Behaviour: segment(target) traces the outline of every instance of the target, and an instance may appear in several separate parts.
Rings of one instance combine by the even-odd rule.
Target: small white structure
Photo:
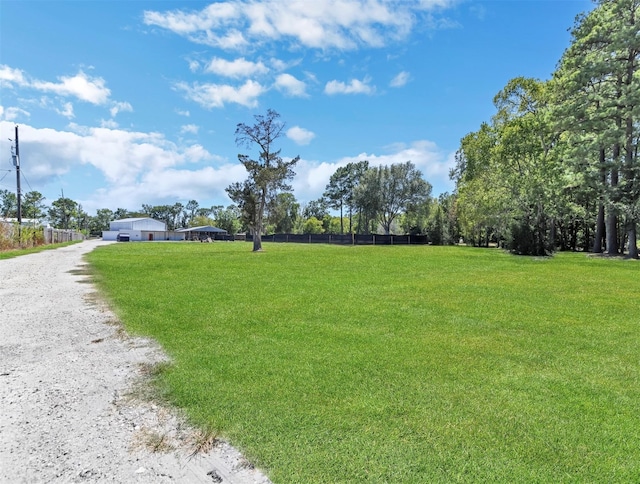
[[[167,231],[166,224],[167,223],[150,218],[126,218],[110,222],[110,231],[102,231],[102,238],[106,241],[142,241],[165,240],[184,240],[184,234],[178,235],[174,232]]]

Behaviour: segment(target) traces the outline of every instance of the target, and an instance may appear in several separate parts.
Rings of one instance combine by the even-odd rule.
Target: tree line
[[[581,250],[618,255],[626,251],[630,257],[637,258],[637,225],[640,215],[640,168],[638,157],[640,134],[640,0],[599,0],[591,12],[578,16],[571,32],[573,41],[560,60],[552,78],[547,81],[519,77],[510,81],[494,98],[495,114],[476,131],[466,135],[462,140],[451,175],[456,184],[456,212],[462,236],[476,245],[486,245],[493,242],[520,254],[543,255],[556,250]]]
[[[640,215],[640,164],[637,157],[640,140],[640,33],[637,21],[640,10],[640,0],[597,0],[593,11],[578,16],[571,32],[572,40],[551,79],[544,81],[522,77],[512,79],[494,98],[495,114],[475,131],[462,137],[450,175],[455,184],[454,192],[432,197],[432,188],[411,161],[384,166],[371,166],[366,160],[342,165],[332,174],[322,196],[305,204],[298,203],[290,185],[299,157],[284,159],[275,145],[286,127],[275,110],[254,116],[254,124],[238,123],[235,133],[237,146],[257,150],[257,156],[239,153],[238,158],[247,171],[247,179],[225,188],[233,204],[226,206],[201,207],[196,200],[170,205],[143,205],[139,211],[101,209],[91,217],[75,201],[62,197],[46,208],[38,191],[25,194],[23,218],[46,217],[57,228],[74,228],[95,236],[108,229],[110,220],[144,215],[166,222],[168,229],[213,224],[231,233],[252,232],[255,250],[261,250],[261,235],[269,233],[344,233],[426,234],[432,244],[453,244],[462,239],[469,245],[504,247],[517,254],[546,255],[557,250],[581,250],[614,255],[625,253],[637,259],[637,226]],[[0,192],[0,216],[11,217],[15,212],[15,195],[5,190]]]
[[[201,207],[196,200],[191,200],[185,205],[179,202],[171,205],[155,205],[143,204],[139,210],[132,210],[121,208],[114,210],[106,208],[98,209],[95,215],[89,215],[78,202],[66,197],[61,197],[53,201],[50,206],[45,204],[45,199],[39,191],[29,191],[22,197],[21,206],[21,212],[23,223],[28,223],[33,220],[36,224],[46,220],[52,227],[60,229],[71,229],[83,232],[87,235],[99,236],[105,230],[109,230],[110,221],[133,217],[150,217],[165,222],[169,230],[180,228],[200,225],[215,224],[231,233],[238,233],[242,228],[239,222],[239,212],[233,204],[227,207],[218,205],[210,207]],[[15,193],[5,190],[0,190],[0,218],[17,218],[17,198]]]
[[[452,216],[455,198],[448,194],[431,197],[432,188],[412,162],[399,163],[386,166],[370,166],[367,160],[338,167],[331,177],[322,196],[305,204],[298,202],[288,183],[295,174],[293,170],[299,157],[284,162],[274,144],[283,132],[285,124],[275,110],[268,110],[266,115],[256,115],[254,125],[238,124],[235,137],[238,145],[247,147],[258,146],[258,155],[255,160],[243,153],[237,156],[247,170],[248,177],[245,181],[232,184],[226,190],[233,203],[227,206],[201,207],[197,200],[191,200],[185,205],[179,203],[160,205],[143,204],[137,212],[121,208],[114,211],[107,208],[98,209],[95,215],[89,215],[78,202],[63,196],[46,206],[43,195],[36,191],[28,192],[23,198],[22,219],[47,220],[54,228],[75,229],[91,236],[100,236],[103,231],[108,230],[111,221],[131,217],[149,217],[165,222],[168,230],[205,225],[217,226],[231,234],[250,232],[254,237],[254,250],[261,250],[261,235],[276,233],[309,234],[369,234],[382,232],[386,234],[426,234],[433,244],[453,243],[460,237],[457,222]],[[0,194],[0,216],[16,218],[17,214],[17,200],[15,194],[4,189]]]
[[[250,232],[254,237],[254,250],[261,250],[261,235],[269,233],[315,234],[367,234],[381,232],[387,234],[428,233],[433,243],[451,243],[458,234],[453,222],[442,215],[449,212],[451,197],[446,194],[436,198],[431,197],[432,186],[423,179],[421,172],[409,161],[388,166],[372,166],[366,161],[348,164],[337,169],[331,176],[324,193],[320,198],[303,205],[297,201],[288,182],[295,176],[294,168],[299,156],[285,162],[274,144],[283,134],[285,125],[276,111],[269,109],[265,115],[255,115],[255,124],[238,123],[236,131],[236,143],[240,146],[258,148],[258,156],[253,159],[244,153],[237,156],[246,169],[249,177],[244,181],[232,184],[226,190],[233,204],[226,206],[201,207],[197,200],[191,200],[185,205],[179,203],[160,205],[143,204],[140,210],[135,211],[119,208],[114,211],[107,208],[98,209],[94,216],[89,215],[78,202],[63,196],[46,206],[43,195],[36,191],[25,193],[22,204],[22,218],[39,221],[45,219],[55,228],[74,229],[92,236],[100,236],[103,231],[108,230],[111,221],[131,217],[148,217],[165,222],[168,230],[205,225],[217,226],[231,234]],[[17,217],[17,197],[11,192],[3,189],[0,193],[0,216],[13,218]],[[339,211],[339,216],[333,215],[330,210]]]
[[[435,198],[427,197],[416,203],[416,197],[405,212],[393,212],[391,206],[387,200],[387,210],[376,215],[371,208],[375,204],[360,196],[344,207],[344,217],[333,215],[332,210],[340,200],[327,196],[305,203],[299,202],[291,191],[276,193],[267,199],[262,234],[286,233],[295,234],[368,234],[381,232],[399,234],[428,234],[431,241],[435,244],[453,242],[457,229],[448,229],[456,224],[446,220],[447,207],[453,197],[447,194]],[[93,215],[88,214],[79,203],[69,198],[61,197],[53,201],[50,206],[44,203],[45,199],[38,191],[25,193],[22,202],[22,215],[23,223],[47,221],[54,228],[78,230],[89,236],[99,236],[108,229],[111,221],[132,217],[149,217],[165,222],[168,230],[207,225],[212,225],[225,230],[230,234],[253,232],[247,217],[237,205],[203,207],[195,200],[190,200],[186,205],[181,203],[158,205],[143,204],[139,210],[101,208]],[[17,218],[17,200],[15,194],[7,190],[0,190],[0,218]],[[393,166],[379,168],[383,171],[397,171]],[[366,193],[374,190],[363,185],[359,189]],[[388,226],[386,231],[381,221],[386,219]],[[327,191],[334,189],[331,183],[327,187]]]
[[[441,243],[445,232],[439,224],[443,218],[428,218],[435,212],[431,210],[434,205],[449,204],[446,196],[438,200],[431,198],[432,188],[412,162],[399,163],[388,166],[369,166],[368,160],[341,166],[332,174],[322,197],[309,203],[301,210],[288,183],[295,175],[294,168],[300,156],[285,161],[274,145],[282,135],[285,125],[276,111],[269,109],[265,115],[256,115],[254,125],[239,123],[236,129],[236,143],[240,146],[257,149],[258,155],[255,159],[245,154],[239,154],[238,158],[245,168],[248,175],[244,181],[235,183],[225,189],[240,211],[242,224],[253,233],[253,251],[261,250],[261,236],[265,233],[345,233],[345,225],[349,233],[367,234],[382,231],[386,234],[395,233],[421,233],[429,226],[439,233],[432,241]],[[330,216],[329,209],[339,210],[339,217]]]

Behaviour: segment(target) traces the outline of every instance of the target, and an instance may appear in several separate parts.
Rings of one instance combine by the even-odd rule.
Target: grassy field
[[[159,372],[156,385],[169,401],[185,409],[195,424],[219,431],[277,483],[357,482],[640,482],[640,263],[591,257],[581,254],[561,254],[549,259],[514,257],[497,250],[431,246],[347,247],[320,245],[266,244],[264,253],[251,253],[249,244],[130,243],[100,247],[89,255],[98,280],[130,332],[151,336],[161,343],[175,363]]]

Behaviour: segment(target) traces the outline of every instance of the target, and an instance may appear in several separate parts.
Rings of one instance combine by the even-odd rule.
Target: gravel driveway
[[[95,296],[95,289],[83,272],[83,255],[106,242],[86,241],[70,246],[0,261],[0,482],[100,482],[137,483],[190,482],[269,483],[268,479],[226,443],[219,443],[208,453],[191,456],[198,434],[171,411],[131,397],[131,389],[140,387],[144,368],[165,358],[152,341],[124,336],[115,316]]]

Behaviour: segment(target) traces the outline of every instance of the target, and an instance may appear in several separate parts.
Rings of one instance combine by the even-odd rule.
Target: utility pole
[[[17,184],[17,215],[19,238],[21,235],[21,226],[22,222],[21,205],[21,186],[20,163],[19,146],[18,131],[18,127],[16,124],[15,129],[15,153],[13,156],[13,163],[16,168]]]
[[[67,215],[66,205],[66,201],[64,197],[64,192],[62,188],[61,189],[61,200],[62,204],[63,220],[63,227],[64,229],[68,229]]]

